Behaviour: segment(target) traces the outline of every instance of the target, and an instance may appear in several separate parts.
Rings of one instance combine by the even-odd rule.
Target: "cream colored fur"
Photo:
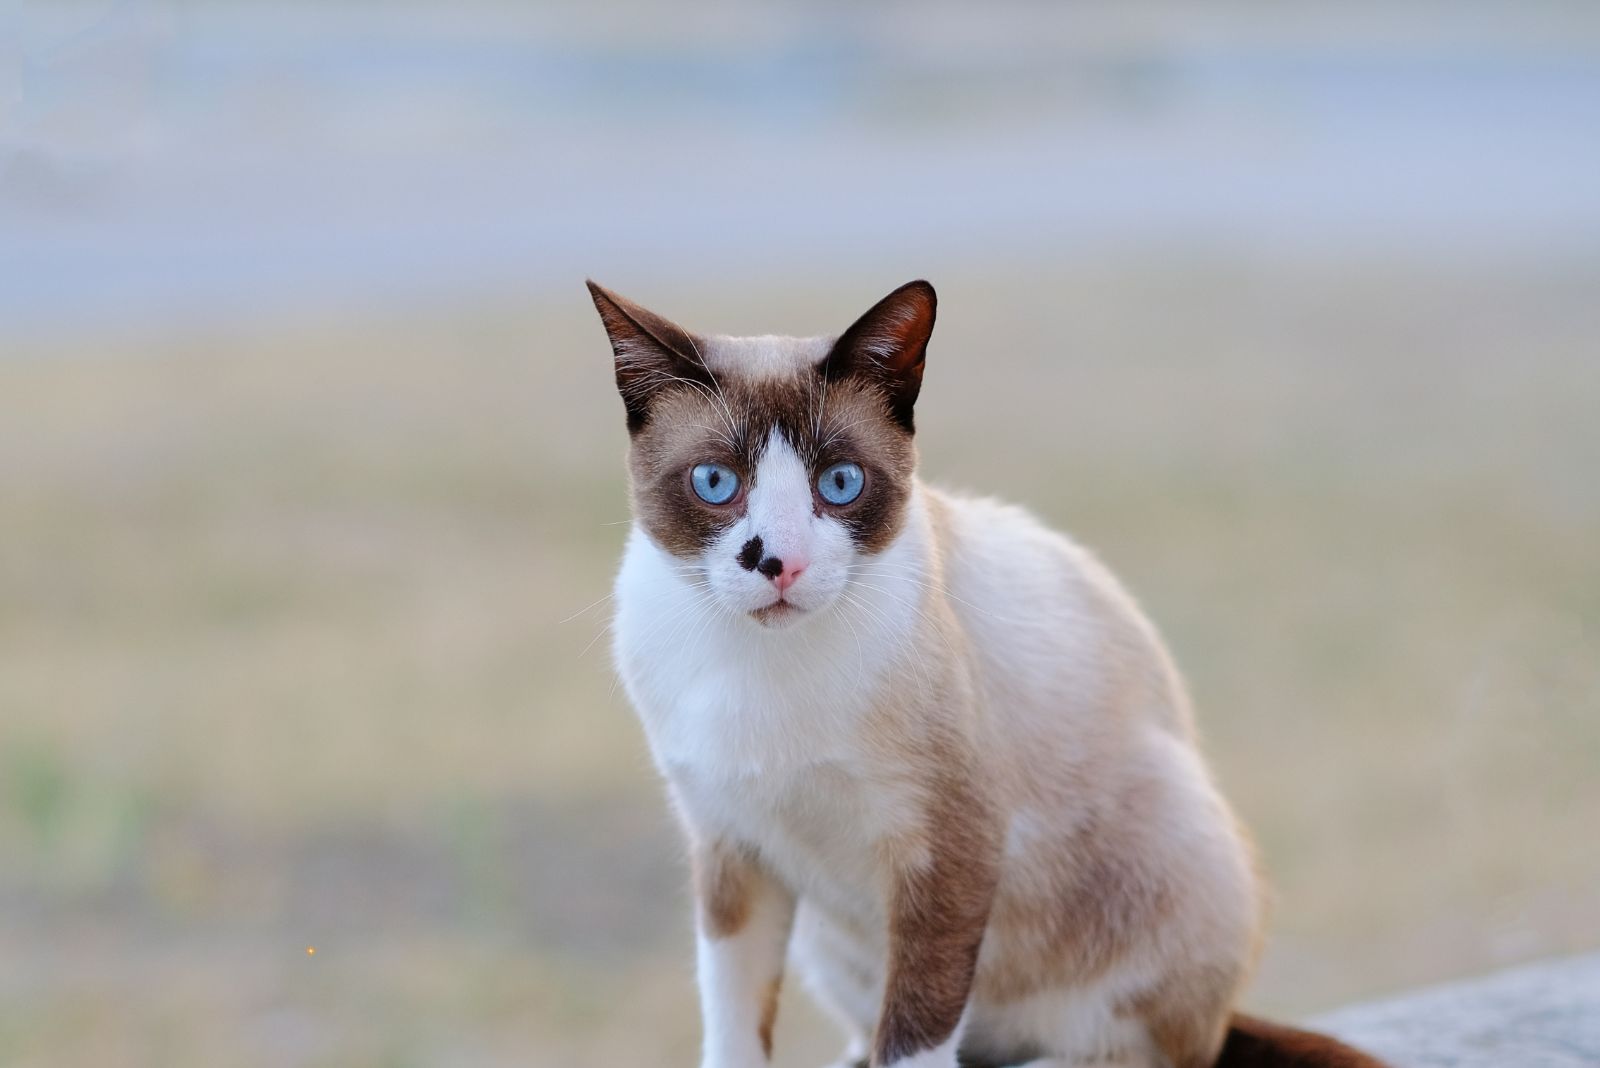
[[[1255,949],[1258,896],[1247,847],[1196,751],[1186,695],[1153,629],[1117,582],[1085,551],[1015,507],[949,495],[917,483],[902,531],[882,554],[835,561],[830,590],[789,627],[765,627],[734,611],[637,527],[629,540],[618,581],[615,651],[619,669],[692,843],[753,842],[767,874],[743,927],[729,937],[699,936],[706,1068],[749,1068],[764,1061],[756,1035],[764,993],[781,968],[781,946],[807,986],[846,1029],[851,1060],[866,1052],[883,1002],[889,938],[885,896],[892,864],[914,864],[925,835],[926,782],[943,757],[921,743],[920,717],[943,718],[953,745],[973,753],[1003,838],[999,883],[963,1025],[948,1042],[897,1063],[925,1068],[953,1068],[956,1046],[977,1057],[1025,1053],[1044,1065],[1165,1066],[1171,1049],[1215,1045]]]

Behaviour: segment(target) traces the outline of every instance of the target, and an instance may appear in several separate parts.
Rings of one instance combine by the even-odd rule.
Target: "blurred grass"
[[[0,1064],[30,1065],[692,1063],[696,1032],[681,861],[636,728],[608,673],[603,599],[626,527],[622,430],[603,338],[576,282],[567,296],[239,330],[34,346],[0,362]],[[919,420],[929,477],[1023,501],[1101,552],[1146,602],[1190,676],[1218,774],[1259,838],[1278,898],[1255,1004],[1288,1013],[1600,941],[1600,489],[1600,265],[1478,266],[1135,261],[938,276],[943,306]],[[625,291],[695,327],[733,332],[836,329],[898,278],[840,278],[817,288]],[[787,1065],[831,1054],[834,1039],[791,997],[779,1038]]]

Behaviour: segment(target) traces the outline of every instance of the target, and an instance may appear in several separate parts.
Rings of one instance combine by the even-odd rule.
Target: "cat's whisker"
[[[702,424],[694,423],[685,423],[681,425],[704,430],[728,447],[731,452],[739,452],[738,443],[722,430]]]
[[[682,614],[678,617],[677,624],[665,637],[664,646],[673,647],[676,639],[691,624],[697,622],[702,615],[710,615],[705,610],[717,598],[714,590],[708,589],[697,594],[683,606]]]
[[[883,609],[865,598],[855,597],[855,601],[862,609],[871,613],[886,633],[894,637],[901,657],[918,677],[925,695],[931,695],[933,688],[925,667],[915,655],[915,650],[903,628],[895,626],[894,622]]]
[[[614,619],[603,622],[583,648],[576,659],[581,661],[606,634],[615,632],[616,624]]]
[[[825,451],[830,447],[842,436],[867,421],[867,415],[860,415],[844,424],[835,426],[829,436],[821,445],[817,451],[821,452]]]
[[[921,576],[921,566],[902,562],[875,561],[870,563],[861,562],[851,565],[853,570],[865,574],[877,574],[883,577],[892,577],[915,582],[997,622],[1018,622],[1020,618],[995,613],[955,594],[944,584]],[[901,570],[874,570],[887,568]]]
[[[564,625],[573,621],[612,599],[615,595],[614,591],[609,593],[585,607],[559,621],[559,625]]]
[[[872,584],[858,581],[857,585],[867,589],[875,590],[896,601],[915,612],[932,631],[939,637],[947,652],[953,657],[960,656],[951,644],[945,628],[940,621],[929,615],[920,604],[906,599],[886,588]]]
[[[844,621],[851,633],[856,646],[858,666],[857,675],[857,687],[859,688],[865,675],[865,649],[859,632],[844,610],[839,598],[836,598],[834,603],[830,607],[830,611]],[[841,591],[841,596],[847,595],[845,591]]]
[[[741,436],[735,428],[735,422],[732,411],[720,381],[709,365],[700,351],[698,344],[692,335],[686,335],[693,351],[697,362],[711,379],[729,426],[730,433],[736,439]]]
[[[698,582],[684,583],[682,587],[658,591],[639,602],[643,605],[654,605],[669,597],[680,596],[686,590],[691,591],[691,598],[704,597],[714,593],[709,580]],[[580,653],[577,659],[581,660],[606,633],[615,630],[615,620],[611,619],[603,622]],[[614,593],[602,599],[583,611],[586,612],[614,596]],[[583,612],[569,618],[574,619]]]
[[[655,382],[657,388],[666,385],[684,385],[693,388],[707,397],[718,414],[722,416],[727,426],[728,435],[723,439],[736,450],[739,431],[728,403],[715,376],[708,367],[704,369],[712,378],[715,390],[696,380],[655,368],[633,370],[632,375],[640,379],[640,386],[635,388],[635,392],[648,392],[641,388],[646,382]]]
[[[589,652],[600,639],[607,634],[613,632],[614,624],[609,621],[602,626],[595,633],[577,656],[576,660],[581,661],[586,657]]]

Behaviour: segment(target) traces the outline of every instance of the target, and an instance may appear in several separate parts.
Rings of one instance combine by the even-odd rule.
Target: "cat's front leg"
[[[703,1023],[703,1068],[753,1068],[770,1060],[773,1027],[786,950],[795,911],[795,897],[767,871],[752,849],[716,838],[693,846],[697,941],[697,972]]]
[[[957,792],[942,795],[939,813],[930,813],[931,836],[910,850],[894,850],[900,856],[892,865],[889,907],[889,957],[886,988],[872,1052],[872,1068],[955,1068],[962,1027],[997,878],[998,864],[992,829],[976,801]]]

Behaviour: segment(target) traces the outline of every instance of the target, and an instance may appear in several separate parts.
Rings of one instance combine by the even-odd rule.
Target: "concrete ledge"
[[[1387,1000],[1345,1008],[1310,1021],[1309,1026],[1333,1034],[1392,1062],[1398,1068],[1594,1068],[1600,1065],[1600,953],[1522,967],[1478,979],[1435,987]]]

